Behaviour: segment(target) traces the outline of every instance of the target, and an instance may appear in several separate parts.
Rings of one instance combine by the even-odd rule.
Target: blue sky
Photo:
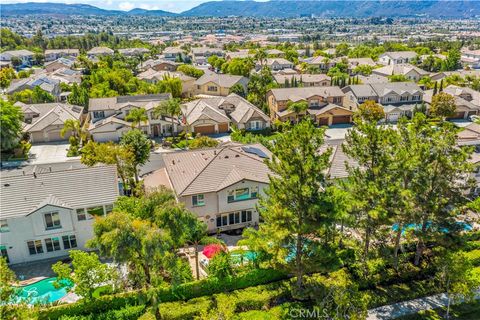
[[[128,11],[134,8],[140,8],[152,10],[164,10],[172,12],[181,12],[194,7],[204,2],[210,1],[212,0],[2,0],[2,3],[40,2],[48,2],[71,3],[79,3],[88,4],[102,8]]]

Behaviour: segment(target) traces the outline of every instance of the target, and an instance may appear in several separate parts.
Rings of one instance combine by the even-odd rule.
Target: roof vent
[[[227,155],[223,158],[228,159],[230,157]]]
[[[241,156],[238,154],[235,155],[236,159],[237,158]]]
[[[175,161],[176,160],[172,159],[172,165],[175,165]]]
[[[9,187],[11,185],[7,183],[3,185],[5,186],[3,187]]]

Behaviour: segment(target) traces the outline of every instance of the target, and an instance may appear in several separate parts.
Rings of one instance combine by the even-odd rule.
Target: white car
[[[469,120],[473,122],[477,121],[477,123],[480,119],[480,116],[478,115],[471,115],[469,118]]]

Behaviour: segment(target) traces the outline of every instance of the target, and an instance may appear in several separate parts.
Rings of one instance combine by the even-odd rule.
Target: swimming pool
[[[57,279],[54,277],[42,280],[29,285],[20,287],[19,300],[25,301],[29,304],[44,304],[54,302],[64,297],[68,292],[69,286],[56,289],[53,284]]]
[[[411,230],[421,230],[421,224],[409,223],[411,224],[406,224],[402,229],[402,234],[406,232],[404,231]],[[465,222],[459,222],[461,221],[457,222],[456,221],[457,226],[464,231],[470,231],[473,229],[471,225]],[[448,233],[449,231],[448,229],[443,227],[444,228],[439,228],[438,230],[444,233]],[[394,224],[392,227],[393,232],[394,231],[398,231],[398,224]],[[431,222],[427,222],[427,229],[429,229],[433,227]]]

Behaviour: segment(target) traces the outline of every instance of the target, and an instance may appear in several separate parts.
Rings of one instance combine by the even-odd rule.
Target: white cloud
[[[128,11],[136,7],[135,6],[133,3],[129,2],[123,2],[119,4],[118,7],[121,10]]]

